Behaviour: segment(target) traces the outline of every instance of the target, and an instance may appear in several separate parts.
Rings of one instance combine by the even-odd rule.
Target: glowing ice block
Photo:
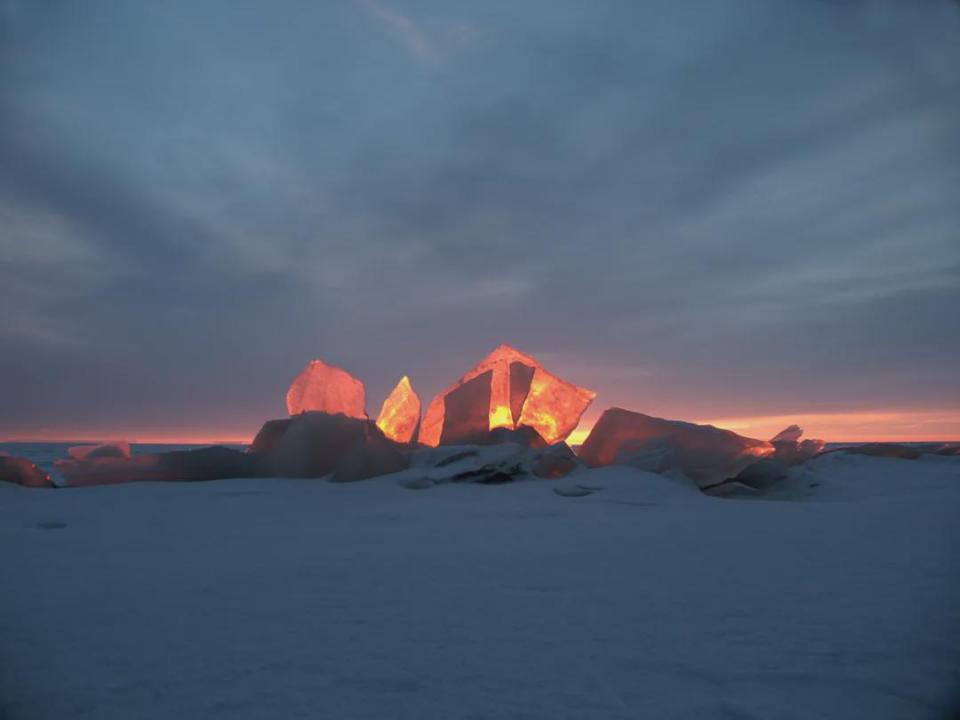
[[[416,439],[416,435],[420,421],[421,405],[419,397],[413,389],[407,376],[403,376],[382,405],[376,424],[387,437],[396,442],[403,443],[411,443]]]
[[[512,430],[525,426],[532,428],[549,444],[564,440],[576,427],[582,414],[595,397],[595,393],[567,382],[548,372],[535,358],[507,345],[501,345],[455,383],[433,398],[423,418],[419,439],[422,444],[433,446],[463,441],[468,435],[501,428]],[[473,385],[469,393],[463,394],[460,389],[487,373],[490,377]],[[456,408],[457,416],[448,418],[449,407]],[[467,414],[471,420],[465,424]]]
[[[286,398],[288,411],[291,416],[307,411],[318,411],[333,415],[338,413],[355,418],[366,418],[364,384],[345,370],[325,363],[321,360],[316,359],[311,361],[290,385]]]

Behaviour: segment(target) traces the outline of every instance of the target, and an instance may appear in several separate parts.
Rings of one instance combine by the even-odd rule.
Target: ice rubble
[[[404,469],[410,464],[407,456],[371,420],[309,411],[288,419],[267,421],[247,452],[217,446],[199,449],[122,457],[85,455],[81,458],[57,460],[53,468],[67,487],[146,481],[197,481],[250,477],[320,477],[332,475],[332,479],[340,481],[359,480]]]
[[[68,487],[110,484],[144,481],[203,481],[228,478],[254,477],[258,470],[254,456],[233,449],[220,446],[212,446],[206,448],[137,455],[125,458],[111,457],[86,457],[82,459],[57,460],[54,464],[54,470]]]
[[[5,453],[0,453],[0,482],[7,482],[29,487],[52,487],[52,483],[49,475],[41,470],[33,463],[23,458],[13,457]]]
[[[500,443],[485,445],[443,445],[433,448],[423,446],[410,456],[410,472],[402,480],[403,485],[411,489],[424,489],[432,486],[451,483],[502,484],[525,478],[557,479],[565,476],[582,466],[571,449],[564,442],[549,446],[534,446],[521,442],[505,441]]]

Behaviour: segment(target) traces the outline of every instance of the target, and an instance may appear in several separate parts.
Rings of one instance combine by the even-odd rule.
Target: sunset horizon
[[[674,418],[717,427],[760,439],[772,437],[789,424],[800,424],[808,436],[820,438],[828,443],[869,442],[960,442],[960,413],[945,411],[896,412],[876,410],[850,413],[804,413],[738,417],[698,417]],[[172,444],[195,445],[216,444],[245,445],[250,443],[268,415],[262,415],[241,429],[230,431],[219,431],[206,428],[192,432],[169,428],[136,429],[123,428],[96,430],[39,430],[22,434],[11,434],[0,438],[0,442],[94,443],[117,440],[143,444]],[[589,433],[600,412],[589,412],[567,439],[568,444],[579,445]],[[673,415],[649,411],[645,413],[670,419]],[[944,430],[922,429],[931,425]],[[610,407],[624,407],[613,402]]]

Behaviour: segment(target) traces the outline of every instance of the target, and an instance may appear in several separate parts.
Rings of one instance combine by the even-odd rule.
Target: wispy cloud
[[[435,65],[440,62],[441,56],[438,46],[428,35],[421,24],[417,22],[410,17],[371,0],[358,0],[358,5],[371,17],[378,21],[403,48],[418,61],[430,65]]]
[[[400,46],[408,55],[425,68],[436,69],[444,65],[452,53],[470,46],[478,34],[477,29],[467,22],[425,21],[418,20],[374,0],[355,0],[355,4],[369,17],[378,23]]]

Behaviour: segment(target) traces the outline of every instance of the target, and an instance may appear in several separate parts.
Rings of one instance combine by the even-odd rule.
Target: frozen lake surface
[[[529,481],[500,486],[446,485],[415,491],[400,485],[412,472],[343,486],[315,480],[233,480],[196,484],[141,484],[53,490],[0,486],[0,716],[5,720],[83,718],[338,718],[545,718],[897,719],[947,717],[960,684],[960,461],[948,457],[908,461],[837,454],[820,458],[784,485],[777,500],[732,500],[706,497],[671,479],[622,468],[581,471],[563,481]],[[553,488],[603,487],[587,497],[560,497]]]

